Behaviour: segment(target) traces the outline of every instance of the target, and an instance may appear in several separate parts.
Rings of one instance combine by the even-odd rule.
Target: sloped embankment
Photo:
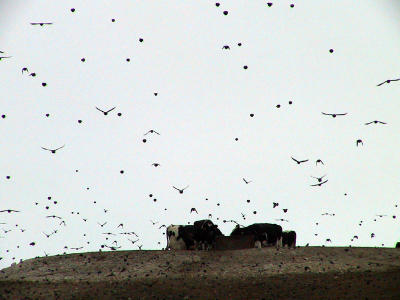
[[[366,299],[400,299],[400,249],[366,248],[301,247],[294,250],[268,248],[227,251],[125,251],[82,253],[31,259],[0,271],[0,299],[20,299],[24,297],[34,299],[70,299],[74,298],[95,299],[144,299],[160,298],[173,299],[284,299],[290,298],[303,299]]]

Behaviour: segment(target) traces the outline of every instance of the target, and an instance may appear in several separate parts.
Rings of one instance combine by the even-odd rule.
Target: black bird
[[[288,209],[283,209],[283,212],[286,213],[287,213]]]
[[[6,212],[10,213],[15,212],[21,212],[16,210],[11,209],[7,209],[5,210],[1,210],[0,213],[2,212]]]
[[[252,182],[253,181],[248,181],[244,178],[242,178],[245,183],[248,184]]]
[[[157,167],[161,165],[158,163],[153,163],[152,166]]]
[[[393,81],[399,81],[400,79],[400,78],[398,79],[392,79],[386,80],[383,82],[378,84],[377,86],[380,86],[386,83],[389,83]]]
[[[62,222],[61,221],[59,225],[62,225],[62,223],[65,227],[66,225],[66,224],[64,220]]]
[[[292,160],[295,160],[293,161],[297,162],[297,164],[300,164],[308,161],[309,159],[304,160],[300,160],[300,161],[292,157],[291,156]]]
[[[318,182],[322,182],[322,180],[326,175],[327,174],[323,175],[322,177],[317,177],[312,176],[310,177],[314,178],[318,180]]]
[[[44,232],[42,233],[48,238],[53,234],[47,234]]]
[[[198,214],[197,210],[195,209],[197,208],[191,208],[191,209],[190,213],[195,212]]]
[[[359,144],[363,145],[363,141],[360,139],[359,138],[356,142],[356,144],[357,148]]]
[[[123,223],[121,223],[116,227],[119,228],[119,227],[123,228]]]
[[[141,250],[143,246],[144,245],[141,245],[137,247],[139,248],[137,249]]]
[[[320,163],[324,165],[323,161],[321,159],[317,159],[316,162],[316,166],[319,162]]]
[[[334,212],[333,214],[331,214],[326,212],[326,213],[321,214],[322,216],[326,216],[324,215],[329,216],[335,216]]]
[[[152,129],[150,130],[143,135],[146,135],[150,133],[154,133],[159,135],[161,134],[156,131]]]
[[[288,220],[284,219],[275,219],[276,221],[280,221],[289,222]]]
[[[189,185],[187,186],[186,187],[182,189],[176,188],[177,187],[173,186],[174,189],[178,190],[180,194],[183,194],[184,190],[189,187]]]
[[[161,227],[166,227],[166,225],[164,224],[160,226],[159,229],[163,228]]]
[[[81,247],[70,247],[69,249],[75,250],[79,250],[83,248],[83,246]]]
[[[65,143],[64,145],[58,148],[54,149],[50,149],[42,147],[41,148],[45,150],[49,151],[54,154],[56,153],[56,151],[64,147],[65,147]]]
[[[376,120],[372,121],[364,124],[366,125],[373,124],[371,123],[378,124],[376,123],[384,124],[388,124],[386,123],[381,121]]]
[[[334,113],[336,114],[330,113],[326,113],[322,112],[323,115],[329,115],[333,117],[334,118],[337,116],[343,116],[348,114],[346,113]]]
[[[25,71],[28,72],[29,72],[27,67],[23,67],[25,68],[22,68],[22,75]]]
[[[104,111],[100,109],[98,107],[94,107],[105,115],[109,115],[107,114],[116,108],[117,107],[114,107],[106,111]]]
[[[101,224],[97,222],[97,224],[101,226],[102,227],[104,227],[107,223],[108,222],[103,222],[105,223]]]
[[[160,222],[156,221],[158,222],[155,222],[151,220],[150,220],[153,225],[155,225]]]
[[[133,244],[134,244],[138,241],[140,240],[138,239],[134,241],[128,238],[129,241]]]
[[[223,49],[230,50],[230,46],[229,45],[225,45],[221,48]]]
[[[325,181],[317,183],[318,184],[309,185],[312,186],[320,186],[326,183],[327,182],[329,181],[327,180],[325,180]]]
[[[278,204],[280,203],[273,202],[273,208],[274,208],[280,205]]]
[[[7,58],[11,58],[13,56],[0,56],[0,60],[3,59]]]
[[[49,215],[51,216],[46,216],[46,218],[54,218],[63,219],[61,217],[53,215]]]
[[[39,26],[47,25],[51,25],[54,23],[48,22],[33,22],[29,24],[34,25],[41,25]]]
[[[381,218],[386,216],[388,215],[381,215],[383,214],[379,215],[378,214],[375,216],[379,216]]]

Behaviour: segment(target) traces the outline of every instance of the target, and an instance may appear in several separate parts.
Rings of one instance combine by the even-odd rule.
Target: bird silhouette
[[[323,175],[322,177],[317,177],[312,176],[310,177],[314,178],[318,180],[318,182],[322,182],[322,180],[326,175],[327,174]]]
[[[119,228],[119,227],[123,228],[124,224],[123,226],[123,223],[121,223],[116,227]]]
[[[22,74],[25,72],[29,72],[27,67],[23,67],[22,70]]]
[[[48,215],[50,216],[46,216],[46,218],[54,218],[63,219],[61,217],[54,215]]]
[[[41,148],[45,150],[49,151],[54,154],[56,153],[56,151],[64,147],[65,147],[65,143],[64,145],[58,148],[54,149],[50,149],[42,147]]]
[[[176,188],[175,186],[171,186],[175,189],[178,190],[180,194],[183,194],[184,190],[189,187],[189,185],[184,188],[182,189]]]
[[[85,247],[82,246],[80,247],[70,247],[69,249],[75,250],[79,250]]]
[[[365,123],[365,125],[369,125],[373,123],[375,124],[379,124],[377,123],[382,124],[388,124],[386,123],[381,121],[375,120],[367,123]]]
[[[252,182],[253,181],[248,181],[244,178],[242,178],[245,183],[248,184]]]
[[[164,226],[166,229],[166,225],[164,224],[160,226],[159,229],[163,228]]]
[[[318,184],[309,185],[312,186],[320,186],[326,183],[327,182],[329,181],[327,180],[325,180],[325,181],[317,183]]]
[[[129,241],[133,244],[135,244],[138,240],[139,242],[139,239],[135,240],[135,241],[128,238]]]
[[[274,219],[277,221],[290,222],[286,219]]]
[[[359,144],[363,145],[363,141],[360,139],[359,138],[356,142],[356,145],[358,148]]]
[[[317,159],[316,162],[316,166],[319,162],[320,163],[324,165],[323,161],[321,159]]]
[[[1,210],[0,213],[3,212],[11,213],[14,212],[19,212],[21,211],[11,209],[7,209],[5,210]]]
[[[150,133],[154,133],[158,135],[159,135],[161,134],[156,131],[152,129],[150,130],[143,135],[146,135]]]
[[[156,221],[158,222],[155,222],[151,220],[149,221],[154,225],[155,225],[160,222]]]
[[[273,208],[274,208],[280,205],[278,204],[280,203],[273,202]]]
[[[191,208],[190,213],[195,212],[198,214],[197,210],[195,209],[197,208]]]
[[[54,23],[50,22],[33,22],[29,24],[34,25],[41,25],[39,26],[47,25],[51,25]]]
[[[103,222],[105,223],[101,224],[98,222],[96,223],[102,227],[104,227],[107,223],[108,222]]]
[[[152,166],[157,167],[161,165],[158,163],[153,163]]]
[[[326,113],[322,112],[323,115],[329,115],[333,117],[334,118],[337,116],[343,116],[348,114],[346,113]]]
[[[99,107],[94,107],[105,115],[109,115],[107,114],[116,108],[117,107],[114,107],[106,111],[102,111],[104,110],[97,108]]]
[[[292,157],[291,156],[292,160],[293,160],[298,164],[300,164],[308,161],[309,159],[304,160],[300,160],[300,161]]]
[[[393,81],[399,81],[400,79],[400,78],[398,79],[391,79],[385,80],[385,81],[378,84],[376,85],[379,86],[380,86],[386,83],[388,84],[389,83]]]
[[[230,46],[229,45],[225,45],[221,48],[224,49],[229,50],[230,48]]]
[[[13,56],[0,56],[0,60],[10,58]]]

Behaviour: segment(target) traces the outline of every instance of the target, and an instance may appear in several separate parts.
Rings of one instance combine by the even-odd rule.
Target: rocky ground
[[[270,248],[223,251],[123,251],[82,253],[30,259],[0,271],[0,299],[400,299],[400,249],[376,248],[301,247],[294,249],[280,249]]]

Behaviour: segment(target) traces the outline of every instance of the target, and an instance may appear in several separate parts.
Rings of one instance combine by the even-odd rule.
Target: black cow
[[[245,227],[241,228],[238,224],[232,232],[230,236],[241,235],[255,235],[255,247],[261,248],[261,244],[262,245],[266,246],[275,244],[277,248],[282,247],[282,227],[276,224],[262,223],[258,223]]]
[[[400,248],[400,242],[397,242],[395,248]]]
[[[218,225],[213,224],[211,220],[205,219],[206,220],[201,220],[194,222],[194,224],[196,235],[196,239],[199,243],[201,248],[206,249],[207,249],[211,248],[217,236],[223,236],[222,232],[218,229]]]
[[[286,244],[289,248],[296,248],[296,232],[294,231],[283,231],[282,234],[282,245],[284,248]]]

